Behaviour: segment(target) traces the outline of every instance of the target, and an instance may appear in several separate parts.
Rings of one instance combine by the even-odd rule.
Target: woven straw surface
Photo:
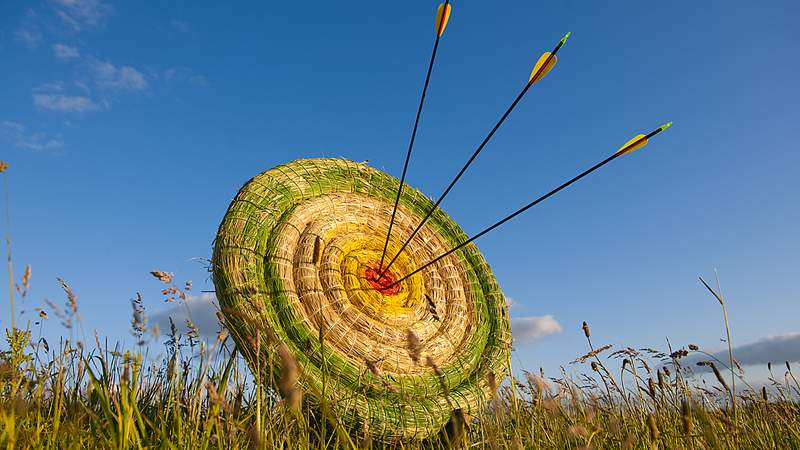
[[[341,159],[305,159],[278,166],[251,179],[238,193],[219,228],[213,256],[216,291],[230,331],[254,372],[261,366],[260,378],[276,385],[280,376],[279,358],[275,357],[275,346],[284,343],[299,365],[299,384],[308,401],[320,403],[324,378],[326,403],[346,425],[382,439],[423,438],[441,429],[456,408],[473,413],[491,400],[492,379],[501,380],[506,372],[511,342],[506,302],[489,268],[475,246],[471,244],[388,290],[382,290],[368,279],[380,260],[399,180],[368,166]],[[436,211],[391,268],[391,277],[396,280],[468,238],[443,211]],[[387,263],[434,204],[418,190],[405,186],[387,252]],[[411,359],[414,353],[408,330],[418,336],[420,357]],[[257,335],[262,337],[262,343],[253,342]]]

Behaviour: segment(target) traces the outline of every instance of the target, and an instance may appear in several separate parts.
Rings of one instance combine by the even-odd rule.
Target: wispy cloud
[[[14,34],[16,41],[21,43],[31,49],[36,48],[43,42],[43,36],[37,24],[37,15],[34,11],[29,9],[25,14],[20,24]]]
[[[171,317],[175,324],[183,329],[185,325],[186,320],[190,318],[199,331],[201,335],[208,337],[212,337],[216,335],[220,328],[220,323],[215,313],[219,309],[214,295],[209,293],[205,293],[198,296],[191,296],[187,298],[186,305],[182,304],[175,304],[169,309],[157,312],[153,314],[149,317],[150,322],[158,325],[161,331],[169,330],[169,319]]]
[[[170,67],[164,71],[164,79],[168,82],[186,82],[198,86],[206,86],[209,84],[208,80],[205,76],[195,73],[191,68],[183,66]]]
[[[75,59],[80,57],[80,53],[77,47],[73,46],[69,46],[64,44],[57,43],[52,45],[52,49],[56,58],[63,60]]]
[[[511,324],[512,334],[515,342],[520,343],[530,343],[552,334],[558,333],[562,331],[562,327],[551,314],[542,316],[536,316],[516,317],[511,319]]]
[[[17,122],[9,121],[2,121],[0,124],[0,139],[8,141],[21,148],[37,151],[49,151],[61,149],[63,146],[63,141],[57,137],[51,137],[43,133],[37,132],[29,133],[24,125]]]
[[[41,108],[57,112],[74,113],[78,113],[94,111],[102,109],[103,105],[97,103],[88,97],[79,95],[75,96],[66,95],[54,93],[46,94],[42,93],[33,95],[33,100],[35,105]]]
[[[125,90],[132,91],[143,91],[147,89],[149,85],[144,74],[130,66],[117,66],[107,61],[94,60],[89,63],[90,70],[95,83],[100,88],[117,91]]]
[[[59,80],[60,81],[56,81],[44,83],[34,88],[33,87],[33,92],[41,93],[42,92],[46,93],[61,92],[64,90],[64,82]]]
[[[778,363],[800,361],[800,332],[791,332],[781,335],[767,337],[754,342],[733,347],[734,358],[743,366],[750,365],[764,365],[769,362]],[[704,355],[694,354],[684,359],[682,363],[693,365],[700,361],[711,359]],[[728,350],[710,353],[716,358],[724,362],[728,361]],[[696,366],[694,371],[701,372],[710,370],[706,367],[700,367]]]
[[[42,35],[39,31],[35,29],[25,28],[18,28],[15,33],[15,37],[17,41],[22,43],[26,46],[30,48],[34,48],[38,47],[41,43],[43,39]]]
[[[187,33],[191,31],[191,29],[190,25],[186,22],[181,20],[174,19],[170,21],[171,26],[176,30],[183,33]]]
[[[76,31],[94,28],[101,26],[105,23],[105,19],[112,10],[111,6],[99,0],[51,0],[55,13],[67,26]]]

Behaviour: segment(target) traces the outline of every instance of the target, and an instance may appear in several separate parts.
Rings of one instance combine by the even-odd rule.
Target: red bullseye
[[[400,289],[399,284],[393,285],[397,278],[391,271],[387,271],[379,280],[380,272],[377,266],[368,266],[365,272],[364,276],[372,288],[380,292],[385,295],[394,295],[398,293]]]

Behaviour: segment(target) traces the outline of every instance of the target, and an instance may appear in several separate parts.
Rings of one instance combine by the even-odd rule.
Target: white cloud
[[[194,85],[201,86],[208,86],[208,81],[205,76],[195,73],[191,68],[183,66],[178,66],[169,68],[164,71],[164,79],[168,82],[187,82]]]
[[[78,58],[80,55],[79,50],[74,46],[70,46],[63,44],[57,43],[52,45],[52,49],[57,59],[66,60]]]
[[[99,87],[112,90],[121,90],[142,91],[147,89],[149,85],[145,77],[142,73],[130,66],[118,66],[106,61],[91,61],[90,68],[95,82]]]
[[[35,105],[41,108],[53,111],[70,113],[75,112],[79,113],[100,110],[102,106],[86,96],[73,96],[58,94],[42,94],[33,94],[33,100]]]
[[[555,333],[562,332],[562,326],[556,321],[552,315],[545,315],[543,316],[532,316],[511,318],[511,324],[512,334],[515,342],[522,343],[529,343]]]
[[[12,142],[18,147],[36,151],[56,150],[63,147],[63,141],[57,137],[53,138],[41,132],[27,133],[25,126],[17,122],[9,121],[0,122],[0,139]]]
[[[215,312],[219,310],[215,295],[210,293],[204,293],[199,296],[189,296],[186,301],[186,304],[180,303],[176,303],[169,309],[157,312],[151,315],[149,319],[151,323],[157,324],[162,333],[170,330],[169,318],[171,317],[180,331],[186,331],[185,326],[186,321],[189,317],[198,329],[201,335],[208,337],[214,337],[220,329],[220,323]]]
[[[769,362],[780,364],[786,361],[792,362],[800,361],[800,332],[791,332],[780,335],[767,337],[754,342],[734,347],[733,352],[734,357],[742,366],[751,365],[765,365]],[[682,361],[684,365],[689,364],[693,365],[697,362],[711,359],[705,355],[693,354]],[[729,358],[727,350],[710,353],[716,358],[724,362]],[[706,367],[696,367],[695,371],[700,372],[710,370]]]
[[[105,18],[111,11],[111,7],[99,0],[51,0],[56,14],[61,20],[71,28],[76,31],[98,27],[104,24]]]

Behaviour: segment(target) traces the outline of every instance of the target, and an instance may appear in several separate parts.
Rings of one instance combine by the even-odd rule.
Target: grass
[[[166,356],[157,362],[148,354],[149,342],[162,339],[148,325],[140,295],[132,300],[131,332],[137,343],[131,348],[110,345],[97,336],[87,341],[81,327],[77,297],[65,280],[58,280],[67,297],[63,307],[49,302],[45,308],[34,308],[39,335],[44,321],[59,319],[65,336],[54,348],[42,337],[33,335],[30,318],[23,327],[16,327],[14,298],[25,304],[31,276],[29,265],[16,285],[11,270],[10,238],[7,226],[6,239],[9,275],[10,328],[5,330],[6,348],[0,352],[0,446],[7,448],[255,448],[284,449],[329,448],[489,448],[494,449],[567,448],[800,448],[800,384],[787,361],[782,378],[775,375],[769,363],[770,384],[757,388],[749,385],[730,348],[727,365],[694,345],[664,351],[596,345],[587,322],[582,325],[588,352],[576,358],[557,375],[525,372],[523,377],[486,381],[494,386],[503,381],[491,402],[475,417],[455,411],[441,433],[421,442],[376,442],[367,429],[352,429],[324,403],[317,405],[297,387],[299,363],[284,346],[255,363],[258,369],[250,372],[223,328],[214,342],[203,342],[190,319],[184,332],[173,322],[165,340]],[[164,285],[164,298],[187,305],[192,283],[176,286],[172,273],[152,272]],[[717,382],[709,384],[693,376],[693,367],[685,363],[688,357],[702,356],[699,364],[711,370]],[[273,361],[280,361],[281,371],[276,384],[258,378]],[[729,346],[730,334],[724,297],[700,279],[722,306]],[[730,383],[723,377],[720,367],[730,372]],[[735,389],[737,379],[746,389]]]
[[[695,345],[661,352],[653,349],[619,348],[594,344],[588,323],[583,326],[588,349],[557,376],[524,372],[524,379],[507,379],[490,405],[477,416],[467,417],[456,412],[441,434],[422,442],[374,442],[366,430],[350,429],[324,408],[325,416],[295,394],[296,366],[283,371],[282,395],[251,381],[250,373],[222,330],[214,343],[201,342],[192,326],[182,334],[174,323],[166,337],[167,356],[157,363],[148,356],[146,319],[138,296],[133,301],[131,332],[141,344],[132,349],[113,348],[96,337],[92,342],[64,338],[55,349],[42,339],[33,339],[30,328],[6,330],[7,349],[0,358],[0,443],[7,448],[366,448],[488,448],[507,449],[538,448],[800,448],[800,386],[787,362],[785,377],[772,377],[770,387],[741,389],[736,397],[717,366],[729,369],[723,362],[710,358],[702,363],[711,368],[718,382],[710,386],[691,377],[692,369],[681,363],[690,355],[708,355]],[[51,304],[49,308],[73,337],[79,318],[75,293],[61,280],[67,298],[63,309]],[[29,269],[16,292],[24,298],[30,273]],[[746,385],[740,368],[730,371]],[[291,362],[291,355],[279,353],[274,356]],[[166,289],[165,295],[180,299],[173,289]],[[733,399],[738,403],[737,414],[733,415]],[[40,310],[41,321],[48,314]]]

